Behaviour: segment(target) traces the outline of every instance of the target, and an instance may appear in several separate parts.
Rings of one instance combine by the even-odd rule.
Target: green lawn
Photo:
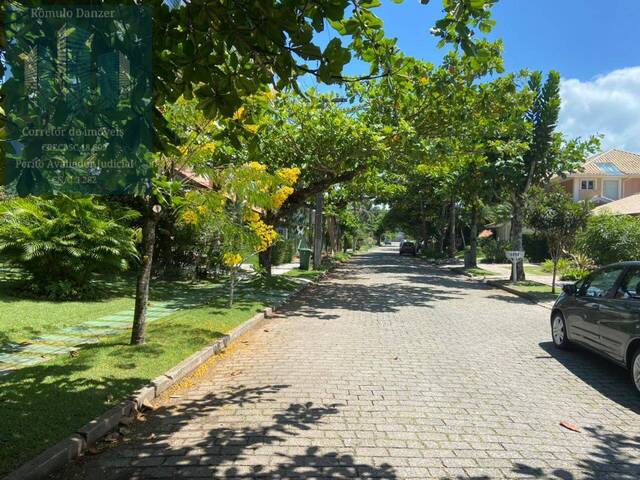
[[[540,265],[526,265],[525,268],[525,274],[530,273],[535,275],[548,276],[552,274],[543,270]],[[559,275],[558,273],[558,277],[559,279]]]
[[[306,278],[312,280],[317,278],[322,275],[326,271],[322,270],[302,270],[298,268],[293,268],[295,269],[289,271],[284,274],[284,276],[296,278]]]
[[[5,376],[0,383],[0,404],[2,408],[0,427],[0,476],[14,469],[49,446],[62,439],[180,361],[243,322],[276,299],[296,288],[297,284],[288,278],[276,277],[270,280],[256,279],[241,286],[239,295],[233,310],[226,307],[227,297],[218,290],[208,304],[175,313],[148,325],[147,343],[140,346],[128,346],[129,333],[114,337],[105,337],[101,343],[82,348],[77,357],[62,356]],[[4,322],[12,323],[10,327],[3,323],[3,332],[10,332],[12,339],[31,337],[34,330],[41,331],[53,326],[67,325],[132,306],[132,299],[128,296],[118,297],[100,302],[43,302],[20,300],[4,295],[0,301],[0,313]],[[190,296],[200,299],[208,290],[201,284],[188,285],[182,282],[167,284],[156,282],[156,298],[164,298],[172,291],[179,299]],[[35,323],[30,320],[34,315],[38,319]]]
[[[556,285],[556,293],[551,293],[551,286],[532,281],[525,281],[513,283],[507,280],[498,282],[521,292],[526,293],[537,301],[552,301],[556,299],[560,293],[560,288]]]
[[[77,325],[83,322],[129,309],[134,307],[135,280],[133,276],[103,279],[96,282],[96,286],[106,292],[102,300],[90,301],[71,301],[61,302],[22,298],[16,290],[17,283],[21,280],[18,274],[9,274],[0,271],[0,344],[24,342],[44,333],[51,333],[65,327]],[[214,290],[218,290],[219,286],[212,282],[164,281],[153,281],[150,295],[151,301],[167,301],[199,295],[214,294]]]
[[[493,272],[482,268],[476,267],[478,268],[468,268],[463,270],[464,272],[473,276],[493,276],[496,274]]]

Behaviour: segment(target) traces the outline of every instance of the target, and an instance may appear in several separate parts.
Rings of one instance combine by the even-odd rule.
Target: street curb
[[[550,310],[553,308],[548,305],[540,302],[530,295],[524,292],[519,291],[515,289],[499,283],[494,280],[485,280],[484,284],[485,283],[495,288],[501,289],[508,292],[530,301],[531,302],[546,309]]]
[[[326,278],[331,271],[327,270],[315,279],[294,289],[282,300],[258,313],[210,345],[191,355],[163,374],[155,378],[147,385],[134,392],[130,397],[80,428],[75,433],[54,445],[27,462],[2,480],[41,480],[80,456],[98,441],[116,429],[123,419],[142,409],[144,404],[149,402],[194,371],[207,360],[249,331],[255,329],[265,320],[273,315],[274,311],[293,299],[298,294]]]
[[[530,295],[525,292],[522,292],[508,286],[498,283],[498,281],[492,279],[488,279],[485,277],[479,278],[463,271],[456,271],[445,266],[440,266],[434,265],[436,268],[447,271],[455,275],[462,275],[476,282],[486,284],[494,288],[497,288],[505,291],[525,299],[536,305],[549,310],[553,309],[548,305],[540,302]]]

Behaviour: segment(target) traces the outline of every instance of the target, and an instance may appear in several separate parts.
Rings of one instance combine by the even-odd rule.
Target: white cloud
[[[593,134],[604,134],[601,149],[618,148],[640,153],[640,66],[616,70],[588,81],[581,81],[577,79],[562,79],[561,87],[562,107],[560,116],[559,129],[571,137],[587,137]]]

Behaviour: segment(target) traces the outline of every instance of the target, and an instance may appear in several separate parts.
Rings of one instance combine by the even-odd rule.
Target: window
[[[615,269],[601,270],[590,275],[584,282],[580,288],[579,292],[579,296],[593,297],[598,298],[607,296],[612,292],[618,278],[623,269],[621,268],[617,268]]]
[[[640,268],[635,268],[629,270],[622,281],[616,293],[616,299],[629,299],[640,300]]]
[[[595,186],[595,181],[593,180],[582,180],[581,183],[581,190],[594,190]]]

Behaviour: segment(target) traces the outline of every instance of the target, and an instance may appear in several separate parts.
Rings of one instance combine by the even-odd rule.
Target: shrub
[[[272,265],[280,265],[286,263],[291,263],[293,256],[293,248],[294,248],[292,240],[286,240],[282,240],[276,241],[272,247]]]
[[[565,270],[561,272],[560,280],[576,281],[580,280],[590,273],[590,271],[586,269],[582,269],[577,267],[570,267]]]
[[[577,250],[593,259],[598,265],[604,265],[621,261],[640,259],[640,219],[624,215],[615,216],[608,214],[603,214],[590,217],[584,230],[579,233],[577,239]]]
[[[557,271],[561,274],[567,270],[572,267],[572,263],[569,259],[565,258],[559,258],[557,266]],[[542,271],[548,273],[553,273],[553,259],[548,259],[543,262],[540,265]]]
[[[506,263],[507,259],[505,253],[510,248],[510,243],[505,241],[499,240],[492,238],[485,238],[480,240],[479,244],[485,257],[484,261],[488,263]]]
[[[579,269],[588,271],[592,270],[595,266],[593,259],[587,255],[579,252],[574,253],[570,253],[571,260],[572,266]]]
[[[537,235],[530,233],[524,233],[522,238],[524,251],[527,258],[530,262],[541,262],[550,257],[548,244],[546,239]]]
[[[93,292],[89,282],[93,273],[112,273],[126,270],[130,260],[136,257],[136,231],[126,225],[139,215],[131,210],[113,210],[95,201],[92,197],[77,198],[61,195],[48,199],[37,197],[17,198],[0,203],[0,259],[8,264],[24,269],[31,277],[29,289],[39,295],[54,299],[63,299],[89,296]]]
[[[340,252],[336,252],[335,256],[334,254],[334,259],[338,262],[345,262],[351,258],[351,255],[347,253]]]

